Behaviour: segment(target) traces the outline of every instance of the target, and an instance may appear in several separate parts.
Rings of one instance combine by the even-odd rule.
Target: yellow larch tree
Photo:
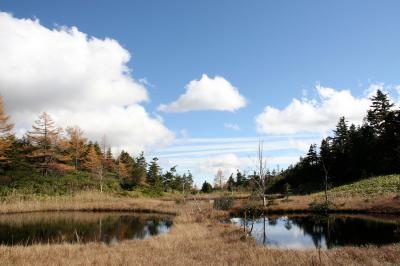
[[[55,149],[58,138],[59,131],[56,127],[54,122],[50,116],[50,115],[45,112],[43,112],[35,122],[32,127],[32,131],[27,133],[27,137],[29,141],[34,148],[30,156],[38,168],[41,169],[43,174],[47,176],[49,170],[52,163],[54,162],[56,149]]]
[[[54,161],[53,159],[50,165],[50,169],[60,171],[62,172],[72,170],[75,168],[71,165],[72,159],[70,153],[71,146],[68,138],[64,136],[63,131],[64,133],[63,129],[59,128],[58,127],[58,132],[54,140]]]
[[[94,179],[98,179],[100,182],[100,190],[102,193],[103,189],[103,172],[102,157],[96,151],[93,145],[91,145],[88,152],[87,156],[87,160],[86,160],[84,165],[87,169],[91,171],[92,176]]]
[[[69,153],[73,162],[76,171],[77,170],[78,170],[80,166],[82,160],[85,153],[87,139],[84,136],[84,132],[77,126],[73,127],[69,127],[68,126],[67,131],[69,146]]]
[[[0,162],[3,163],[7,163],[8,161],[7,153],[10,149],[11,148],[14,137],[12,130],[14,126],[13,124],[9,122],[9,116],[5,113],[4,109],[3,100],[1,96],[0,97]]]

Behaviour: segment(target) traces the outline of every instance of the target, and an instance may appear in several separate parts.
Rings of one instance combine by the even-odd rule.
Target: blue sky
[[[196,174],[198,183],[205,179],[211,180],[214,169],[226,167],[226,175],[237,167],[251,169],[247,162],[256,153],[251,151],[260,135],[268,143],[279,143],[278,147],[265,150],[269,157],[292,157],[286,160],[271,160],[271,168],[277,165],[286,166],[293,158],[305,153],[303,148],[327,134],[338,114],[350,114],[355,122],[359,121],[368,93],[377,88],[383,88],[391,92],[396,100],[399,81],[398,73],[400,58],[399,48],[400,34],[400,1],[111,1],[13,1],[1,0],[0,10],[11,14],[16,18],[39,19],[41,25],[50,29],[61,26],[71,27],[76,26],[79,31],[100,39],[110,38],[115,40],[133,56],[127,65],[131,70],[131,76],[136,80],[147,79],[145,86],[149,100],[140,104],[150,116],[162,118],[162,124],[176,136],[166,145],[147,147],[149,156],[161,156],[165,168],[176,161],[182,171],[189,167]],[[211,79],[220,76],[239,92],[246,100],[246,106],[237,108],[233,111],[203,110],[184,112],[163,112],[158,109],[160,105],[176,101],[191,81],[199,81],[204,73]],[[325,117],[288,129],[297,117],[288,117],[294,112],[307,117],[310,112],[300,113],[310,105],[315,108],[314,113],[325,113]],[[332,115],[333,106],[345,96],[347,105],[360,105],[357,110],[341,110],[339,104],[336,113]],[[287,127],[270,126],[274,114],[287,120]],[[256,123],[256,117],[263,113],[266,106],[274,107],[277,112],[268,112],[264,118]],[[301,104],[290,111],[284,112],[294,97]],[[304,126],[315,126],[315,130],[304,130]],[[233,159],[239,159],[234,165],[225,162]],[[324,125],[317,125],[321,119],[326,120]],[[351,95],[339,94],[347,89]]]

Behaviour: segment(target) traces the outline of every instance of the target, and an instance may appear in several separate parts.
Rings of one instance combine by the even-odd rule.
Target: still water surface
[[[239,225],[243,228],[245,223],[247,229],[255,239],[258,244],[279,248],[292,249],[299,249],[318,248],[327,249],[335,247],[346,246],[381,245],[400,242],[400,217],[392,216],[341,215],[318,216],[314,215],[291,215],[287,216],[278,216],[260,217],[253,219],[247,219],[247,223],[243,217],[236,217],[231,219],[232,222]]]
[[[115,212],[110,213],[94,212],[46,212],[42,213],[6,214],[0,216],[0,244],[7,245],[29,245],[37,243],[54,243],[101,242],[109,244],[115,243],[127,239],[143,239],[168,232],[172,224],[170,216],[162,216],[155,214],[138,214]]]

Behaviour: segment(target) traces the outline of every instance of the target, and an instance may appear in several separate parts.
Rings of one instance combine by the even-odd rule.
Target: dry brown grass
[[[149,210],[156,212],[168,214],[175,214],[176,210],[175,205],[173,201],[144,198],[136,198],[118,197],[114,195],[104,193],[100,193],[96,191],[86,191],[73,196],[43,197],[32,197],[28,199],[19,198],[11,198],[4,201],[0,202],[0,213],[14,213],[23,212],[46,211],[79,211],[96,211],[100,210],[105,211],[126,211],[145,212]]]
[[[342,197],[330,198],[333,203],[332,208],[335,211],[352,212],[385,213],[400,214],[400,198],[397,198],[395,194],[390,194],[388,195],[376,196],[369,198],[359,196],[349,197]],[[304,196],[291,196],[287,202],[285,199],[276,199],[274,203],[266,209],[271,212],[284,212],[307,211],[312,211],[309,205],[313,202],[323,202],[323,197],[319,195]],[[236,200],[233,208],[237,210],[242,208],[247,204],[247,199]]]
[[[313,251],[278,250],[256,246],[255,242],[251,239],[240,240],[241,233],[239,229],[233,225],[221,223],[220,219],[228,214],[224,212],[212,210],[208,202],[189,202],[183,205],[177,205],[173,202],[150,200],[110,198],[106,200],[102,195],[96,201],[85,197],[77,199],[49,202],[44,199],[43,205],[36,203],[27,204],[39,211],[41,207],[46,210],[55,209],[80,209],[80,205],[85,209],[106,207],[104,209],[127,209],[134,210],[135,208],[159,211],[172,211],[177,213],[170,233],[143,240],[134,240],[124,241],[118,244],[108,245],[98,243],[20,246],[0,246],[0,264],[5,265],[400,265],[400,245],[391,245],[378,248],[372,247],[358,248],[354,247],[331,249],[320,253]],[[1,205],[0,210],[4,212],[10,212],[14,209]],[[17,204],[18,211],[30,210]]]

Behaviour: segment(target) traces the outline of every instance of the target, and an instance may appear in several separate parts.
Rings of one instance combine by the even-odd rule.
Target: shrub
[[[215,209],[224,210],[228,210],[233,206],[234,200],[231,196],[223,196],[214,200],[213,208]]]
[[[325,212],[329,211],[332,207],[333,203],[330,201],[326,202],[324,201],[317,201],[315,200],[309,204],[310,208],[314,211],[321,212]]]

